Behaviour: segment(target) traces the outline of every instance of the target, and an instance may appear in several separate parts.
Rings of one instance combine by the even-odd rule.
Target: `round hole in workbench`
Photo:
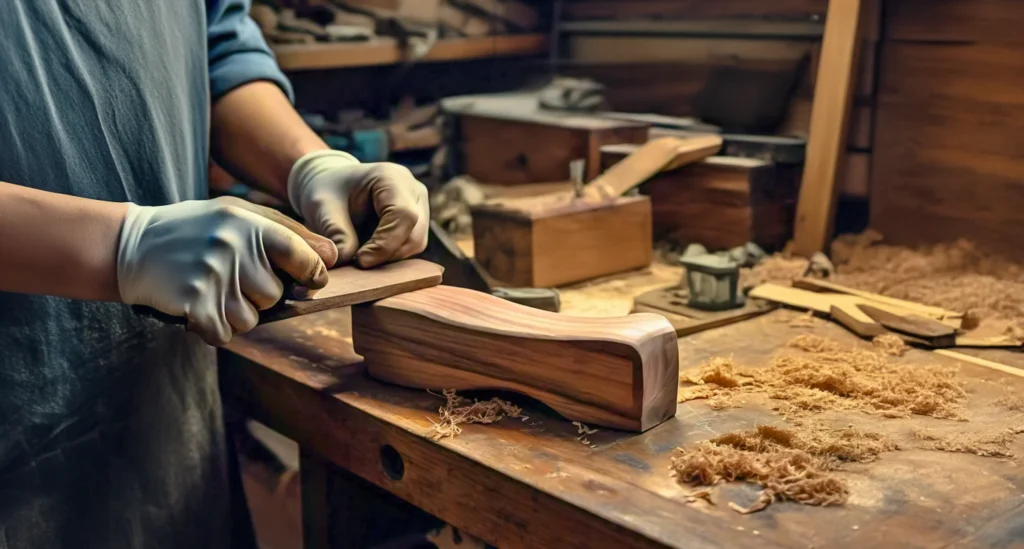
[[[404,475],[404,460],[399,452],[393,447],[389,445],[383,445],[380,451],[380,458],[382,469],[386,476],[391,480],[398,481],[402,479]]]

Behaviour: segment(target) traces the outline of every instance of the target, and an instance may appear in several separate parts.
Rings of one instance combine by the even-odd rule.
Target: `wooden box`
[[[529,287],[552,287],[645,267],[651,263],[652,254],[651,202],[648,197],[620,197],[600,204],[569,202],[557,207],[541,208],[486,204],[473,208],[473,223],[475,258],[493,277],[510,286]]]
[[[462,114],[459,118],[460,151],[464,173],[484,183],[507,184],[543,183],[570,180],[570,162],[579,159],[586,159],[585,180],[589,181],[600,174],[600,148],[605,145],[620,143],[643,143],[647,141],[649,125],[605,119],[590,116],[534,113],[529,115],[519,114],[505,118],[492,115]]]
[[[800,172],[799,168],[782,166],[758,159],[717,156],[655,176],[641,187],[640,191],[651,198],[654,238],[682,244],[700,243],[712,250],[721,250],[753,242],[769,250],[781,248],[790,237]],[[629,147],[605,147],[603,165],[612,165],[630,152]]]

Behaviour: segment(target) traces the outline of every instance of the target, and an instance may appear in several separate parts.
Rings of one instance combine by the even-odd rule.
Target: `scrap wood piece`
[[[810,278],[800,278],[793,281],[793,286],[801,289],[818,292],[832,292],[853,295],[872,301],[914,312],[918,314],[944,322],[954,328],[960,328],[960,321],[966,313],[926,305],[911,301],[893,298],[874,293],[864,291],[820,279]]]
[[[846,327],[861,337],[872,338],[886,333],[886,327],[862,308],[866,307],[871,311],[878,311],[893,325],[899,325],[911,331],[911,336],[930,346],[951,346],[956,342],[949,338],[949,333],[955,333],[954,328],[945,323],[919,317],[916,323],[912,321],[916,312],[881,301],[874,301],[857,295],[826,292],[814,292],[795,287],[788,287],[770,283],[766,283],[756,287],[749,292],[749,297],[771,301],[797,308],[830,315],[837,322]],[[941,332],[942,336],[929,334]]]
[[[675,334],[667,320],[655,314],[638,314],[615,318],[578,318],[524,307],[481,292],[439,285],[353,308],[353,338],[355,350],[365,358],[370,375],[381,380],[415,388],[488,389],[510,390],[536,398],[569,419],[589,424],[636,431],[649,429],[675,415],[678,384],[678,349]]]
[[[954,328],[935,320],[916,315],[898,315],[867,304],[863,303],[856,306],[862,311],[887,329],[904,334],[910,335],[927,342],[929,346],[938,348],[945,347],[953,347],[956,343],[956,332]]]
[[[672,137],[665,137],[649,141],[627,157],[611,167],[584,188],[584,200],[597,201],[620,196],[662,171],[672,170],[715,154],[721,149],[723,141],[720,135],[707,135],[683,139]]]
[[[856,296],[836,294],[822,294],[771,283],[765,283],[754,288],[749,292],[748,297],[779,303],[793,307],[829,315],[837,322],[846,327],[861,337],[872,338],[886,333],[885,329],[856,306],[864,301]]]

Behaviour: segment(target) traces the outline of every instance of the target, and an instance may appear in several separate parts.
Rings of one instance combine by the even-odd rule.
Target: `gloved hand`
[[[426,248],[429,222],[429,205],[426,188],[404,166],[388,163],[361,164],[352,156],[340,151],[324,150],[307,154],[297,161],[291,170],[288,182],[288,197],[294,209],[302,215],[313,230],[330,239],[337,245],[340,265],[354,261],[361,267],[368,268],[420,254]],[[356,228],[379,220],[372,235],[361,247]]]
[[[282,296],[283,284],[272,271],[275,267],[289,274],[299,284],[312,289],[324,288],[328,280],[325,262],[332,265],[337,257],[334,244],[311,233],[298,223],[275,211],[234,198],[224,197],[211,200],[191,201],[156,207],[130,206],[120,234],[117,258],[117,281],[122,300],[129,304],[150,306],[164,313],[186,318],[189,328],[213,346],[225,344],[236,334],[251,330],[258,322],[258,311],[272,307]]]

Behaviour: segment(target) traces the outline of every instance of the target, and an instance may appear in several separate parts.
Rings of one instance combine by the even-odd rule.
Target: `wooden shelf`
[[[322,44],[282,45],[273,47],[280,67],[286,71],[293,71],[391,65],[411,60],[406,50],[400,47],[395,39],[379,38],[367,42]],[[523,56],[540,54],[548,52],[548,36],[541,34],[520,34],[439,40],[427,54],[415,62],[437,62],[502,57]]]

